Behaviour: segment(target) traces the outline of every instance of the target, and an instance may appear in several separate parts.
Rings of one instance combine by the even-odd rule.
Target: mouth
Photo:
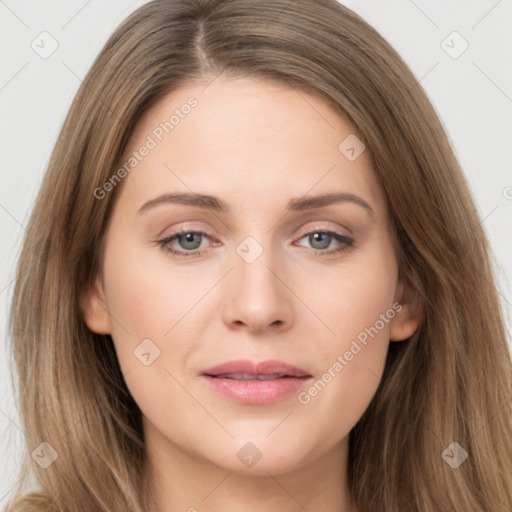
[[[213,378],[222,378],[247,381],[252,380],[272,380],[284,378],[305,378],[303,377],[294,377],[289,375],[283,374],[256,374],[258,375],[247,373],[229,373],[231,374],[213,375],[206,375]]]
[[[208,369],[202,372],[201,376],[208,384],[211,389],[233,400],[246,404],[262,405],[279,401],[287,397],[292,393],[299,390],[308,381],[313,378],[311,374],[299,368],[280,361],[270,360],[257,363],[247,360],[238,360],[224,363]]]

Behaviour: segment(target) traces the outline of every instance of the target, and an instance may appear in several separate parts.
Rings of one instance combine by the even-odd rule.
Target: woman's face
[[[117,186],[119,194],[106,233],[102,274],[88,296],[85,318],[92,331],[111,334],[128,388],[142,411],[147,446],[169,461],[179,453],[234,471],[259,474],[280,474],[314,461],[330,453],[346,453],[348,435],[369,404],[381,380],[389,340],[402,340],[413,334],[418,322],[404,303],[383,192],[371,168],[369,156],[349,124],[319,98],[275,83],[247,78],[218,78],[209,85],[186,86],[171,93],[140,120],[125,158],[129,163],[123,172],[96,193],[99,202]],[[243,359],[245,365],[229,364]]]

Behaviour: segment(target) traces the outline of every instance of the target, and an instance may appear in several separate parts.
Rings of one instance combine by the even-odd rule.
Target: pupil
[[[199,243],[194,243],[194,237],[199,234],[197,233],[189,233],[182,235],[179,237],[180,245],[184,248],[192,250],[196,249],[200,245],[200,241],[199,239]],[[184,244],[182,245],[181,243],[184,238]]]
[[[310,236],[310,242],[314,248],[320,249],[324,249],[328,247],[329,245],[331,235],[327,233],[315,233],[311,235]],[[320,242],[320,246],[314,246],[312,242]]]

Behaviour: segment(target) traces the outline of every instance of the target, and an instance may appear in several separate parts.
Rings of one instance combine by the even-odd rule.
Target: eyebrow
[[[208,209],[222,213],[226,213],[230,212],[230,208],[225,202],[218,198],[210,195],[194,193],[167,193],[150,200],[146,202],[139,208],[138,213],[142,213],[150,208],[163,203],[180,204],[204,209]],[[297,198],[293,198],[286,204],[286,210],[295,212],[309,210],[329,206],[333,204],[350,202],[358,205],[362,207],[373,217],[374,211],[370,204],[360,197],[351,193],[341,192],[331,192],[313,196],[308,196]]]

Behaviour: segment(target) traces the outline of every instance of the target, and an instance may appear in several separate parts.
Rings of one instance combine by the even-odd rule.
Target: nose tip
[[[235,271],[230,273],[226,285],[229,291],[227,300],[224,304],[223,314],[225,323],[239,329],[245,327],[249,333],[258,334],[270,329],[274,331],[287,328],[292,320],[292,306],[290,302],[290,294],[275,271],[271,267],[273,260],[272,255],[266,251],[261,254],[253,263],[248,263],[242,258],[237,262]]]

